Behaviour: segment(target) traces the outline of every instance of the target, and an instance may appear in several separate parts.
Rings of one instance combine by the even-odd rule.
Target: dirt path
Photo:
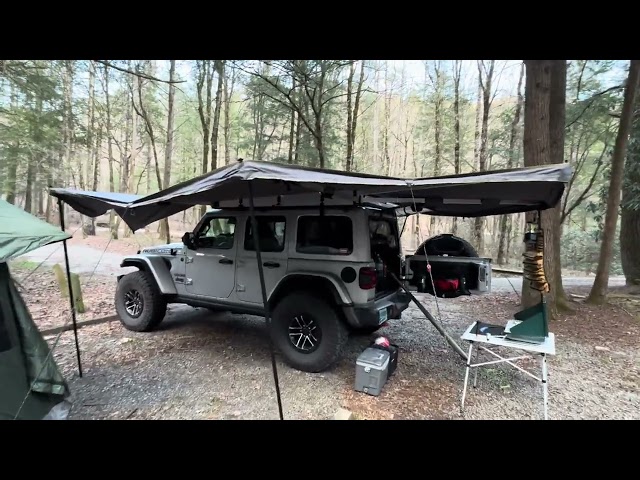
[[[135,253],[137,247],[133,239],[126,242],[124,248],[122,239],[107,245],[107,240],[101,237],[95,237],[85,241],[94,243],[100,247],[84,245],[80,243],[79,239],[74,238],[68,248],[71,271],[89,275],[95,270],[95,275],[113,276],[136,270],[132,268],[120,268],[123,255]],[[44,265],[52,265],[56,263],[64,264],[64,252],[62,244],[55,244],[43,247],[20,257],[27,260],[38,263],[44,262]],[[492,282],[492,291],[499,293],[520,292],[522,288],[522,277],[508,277],[494,275]],[[593,284],[594,277],[586,277],[564,276],[563,281],[564,287],[576,287],[589,286]],[[623,276],[611,276],[609,286],[620,286],[625,284]],[[143,241],[148,244],[146,236]]]

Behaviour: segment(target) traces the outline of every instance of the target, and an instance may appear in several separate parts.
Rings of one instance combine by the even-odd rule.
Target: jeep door
[[[286,274],[288,253],[286,247],[287,223],[285,215],[256,215],[260,240],[261,253],[267,296],[272,291],[282,277]],[[250,217],[247,217],[241,244],[238,251],[236,273],[236,288],[238,300],[254,303],[263,303],[258,267],[254,245],[254,237]]]
[[[195,243],[197,248],[193,250],[189,249],[186,253],[186,290],[188,294],[207,297],[213,299],[217,298],[224,299],[229,297],[233,290],[235,283],[235,260],[237,248],[236,229],[237,218],[233,216],[213,216],[203,221],[195,232]]]

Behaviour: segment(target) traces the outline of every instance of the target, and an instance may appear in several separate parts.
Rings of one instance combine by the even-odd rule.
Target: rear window
[[[296,251],[300,253],[311,254],[340,255],[348,255],[352,253],[353,249],[353,233],[352,222],[350,218],[346,216],[328,215],[309,215],[298,218]]]
[[[398,247],[398,243],[396,235],[396,231],[390,221],[386,219],[376,218],[370,218],[369,223],[370,237],[372,245],[384,245],[394,249]]]

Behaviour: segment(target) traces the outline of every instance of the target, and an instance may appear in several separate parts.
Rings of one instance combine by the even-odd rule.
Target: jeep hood
[[[171,254],[171,250],[176,250],[180,251],[184,248],[184,244],[181,242],[175,242],[177,243],[164,244],[156,245],[148,247],[142,248],[140,252],[148,254]]]

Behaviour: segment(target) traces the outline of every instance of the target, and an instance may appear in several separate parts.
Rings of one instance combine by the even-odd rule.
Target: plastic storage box
[[[369,348],[379,349],[387,351],[390,353],[390,357],[388,371],[388,377],[392,376],[397,367],[398,359],[399,347],[395,344],[391,344],[387,347],[379,345],[373,342],[369,346]]]
[[[374,348],[366,348],[359,356],[356,362],[356,369],[355,390],[376,396],[380,394],[384,385],[387,381],[390,356],[389,352],[385,350]]]

